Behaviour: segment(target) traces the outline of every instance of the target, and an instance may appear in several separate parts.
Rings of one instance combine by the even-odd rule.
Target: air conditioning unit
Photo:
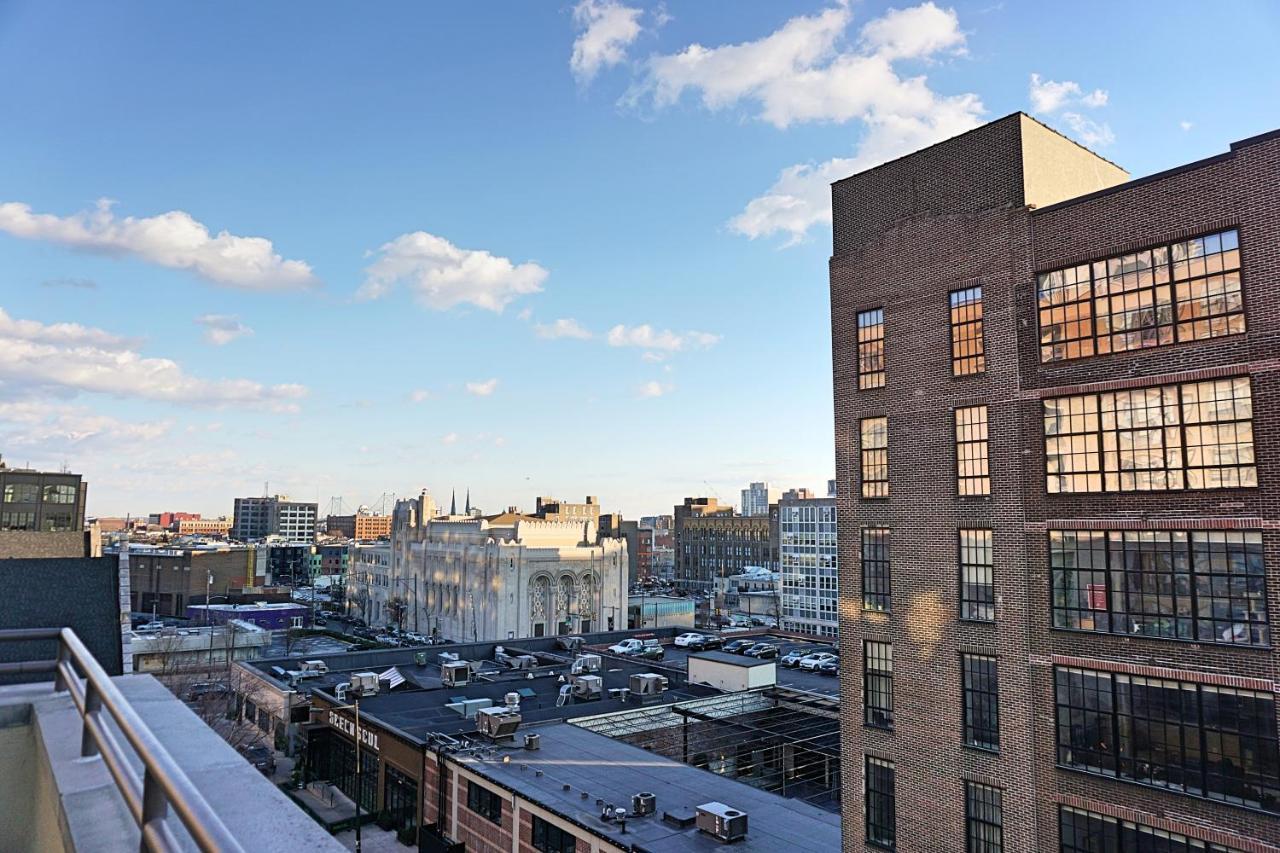
[[[696,824],[698,829],[724,842],[733,842],[746,837],[748,824],[748,816],[746,812],[737,810],[719,802],[711,802],[697,806]]]
[[[524,747],[526,750],[533,751],[540,749],[540,734],[534,733],[531,733],[524,735]]]
[[[602,659],[600,655],[594,654],[582,654],[576,658],[571,667],[571,674],[576,675],[588,673],[597,672],[602,669]]]
[[[466,661],[455,660],[441,664],[441,679],[444,685],[454,687],[466,686],[470,679],[470,667]]]
[[[576,700],[597,700],[602,698],[603,692],[603,679],[595,675],[582,675],[576,677],[573,682],[573,695]]]
[[[361,696],[368,696],[377,695],[379,691],[378,678],[377,673],[371,672],[360,672],[351,674],[351,692]]]
[[[632,814],[636,816],[643,816],[654,814],[656,810],[656,798],[654,794],[650,792],[641,792],[633,795],[632,800]]]
[[[659,695],[667,689],[668,683],[667,677],[654,673],[631,674],[629,681],[630,690],[633,695],[642,696]]]
[[[325,675],[328,671],[328,667],[325,661],[321,660],[304,660],[301,669],[305,672],[313,672]]]
[[[479,733],[494,739],[499,739],[512,737],[518,728],[522,718],[518,712],[504,706],[481,708],[476,713],[476,723]]]

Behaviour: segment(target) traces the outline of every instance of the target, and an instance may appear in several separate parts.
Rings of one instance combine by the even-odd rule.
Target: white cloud
[[[587,340],[592,338],[593,334],[572,318],[560,318],[549,324],[535,324],[535,332],[540,338],[549,339],[570,338],[574,339]]]
[[[638,395],[643,398],[654,398],[663,396],[674,390],[674,386],[668,383],[664,383],[654,380],[652,380],[639,386],[637,390]]]
[[[425,389],[415,389],[410,393],[409,398],[413,403],[421,403],[431,398],[431,395],[429,391]]]
[[[488,379],[490,380],[475,382],[469,382],[465,383],[465,389],[468,394],[485,397],[490,396],[494,393],[498,384],[499,380],[495,378]]]
[[[447,310],[462,303],[497,312],[519,296],[540,292],[549,272],[533,261],[515,265],[508,258],[492,255],[488,251],[461,249],[442,237],[419,231],[402,235],[380,247],[376,259],[366,270],[367,278],[357,292],[357,299],[378,299],[403,282],[412,290],[420,303],[433,310]]]
[[[625,59],[627,47],[639,36],[641,29],[639,21],[643,10],[626,6],[614,0],[582,0],[573,9],[573,22],[578,35],[574,42],[570,63],[571,70],[580,83],[589,83],[600,70],[617,65]]]
[[[240,337],[254,334],[253,329],[244,324],[235,315],[205,314],[196,318],[195,322],[205,328],[204,339],[215,346],[222,346]]]
[[[1029,94],[1033,110],[1046,116],[1058,116],[1078,140],[1087,146],[1098,147],[1114,143],[1114,134],[1107,123],[1090,118],[1082,113],[1080,109],[1096,109],[1107,105],[1109,97],[1108,91],[1097,89],[1087,93],[1074,81],[1056,81],[1044,79],[1037,73],[1031,73],[1030,78]]]
[[[127,422],[91,411],[86,407],[32,400],[0,403],[0,433],[7,447],[32,448],[44,453],[67,452],[77,449],[92,448],[99,452],[143,444],[160,439],[171,430],[173,423],[169,420],[138,422]]]
[[[1179,127],[1185,132],[1191,130],[1193,126],[1192,122],[1185,120],[1179,122]]]
[[[259,407],[280,411],[296,411],[297,401],[308,393],[306,387],[296,384],[267,385],[247,379],[205,379],[189,375],[175,360],[142,356],[128,340],[103,331],[70,324],[42,324],[35,321],[12,320],[0,310],[0,386],[10,400],[24,390],[66,394],[91,393],[182,404]]]
[[[1042,113],[1053,113],[1065,107],[1077,105],[1093,108],[1103,107],[1107,104],[1109,96],[1107,91],[1097,88],[1087,94],[1076,81],[1055,81],[1044,79],[1037,72],[1030,75],[1030,98],[1033,110]]]
[[[624,96],[623,102],[634,106],[647,102],[660,109],[678,102],[687,89],[698,93],[705,108],[718,111],[747,102],[755,103],[758,117],[782,129],[796,122],[821,121],[843,122],[882,115],[916,116],[929,114],[938,105],[924,77],[900,78],[892,66],[897,60],[922,60],[963,52],[965,39],[954,11],[928,2],[907,9],[892,10],[865,25],[854,47],[844,44],[845,32],[853,21],[850,6],[842,4],[812,16],[794,17],[773,33],[755,41],[709,48],[695,43],[676,54],[653,56],[647,63],[647,75]]]
[[[446,445],[450,445],[454,444],[458,441],[459,437],[456,432],[451,432],[441,437],[441,442]]]
[[[766,192],[752,200],[728,223],[730,230],[753,239],[779,234],[788,236],[785,245],[793,245],[802,241],[812,227],[831,224],[831,183],[976,127],[984,109],[976,96],[965,95],[949,98],[934,99],[931,108],[915,115],[873,113],[866,118],[867,131],[853,156],[833,158],[822,163],[797,164],[784,169]]]
[[[115,217],[110,200],[101,199],[93,209],[62,217],[52,214],[36,214],[27,204],[16,202],[0,203],[0,230],[20,238],[53,242],[91,251],[130,256],[164,267],[189,270],[214,283],[251,290],[278,290],[311,287],[317,283],[310,266],[302,261],[285,259],[277,254],[271,241],[265,238],[237,236],[223,231],[212,237],[206,226],[184,211],[172,211],[152,217]]]
[[[655,330],[652,326],[645,324],[633,327],[617,324],[607,334],[607,342],[613,347],[636,347],[652,351],[676,352],[689,348],[705,349],[720,341],[720,336],[706,332],[692,331],[680,333],[669,330]]]
[[[507,441],[506,437],[501,436],[496,436],[493,440],[493,444],[498,447],[506,446]]]

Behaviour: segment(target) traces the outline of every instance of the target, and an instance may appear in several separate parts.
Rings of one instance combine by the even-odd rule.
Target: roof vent
[[[641,792],[633,795],[632,800],[632,813],[636,816],[645,816],[655,813],[656,809],[656,798],[654,794],[650,792]]]
[[[745,838],[747,833],[748,817],[747,813],[732,808],[720,802],[710,802],[698,806],[696,821],[699,830],[711,835],[724,842],[732,842]]]

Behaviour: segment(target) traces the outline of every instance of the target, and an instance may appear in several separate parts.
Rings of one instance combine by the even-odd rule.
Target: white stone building
[[[387,606],[391,591],[390,577],[392,549],[390,543],[383,542],[375,544],[358,544],[353,546],[346,581],[346,615],[362,617],[371,625],[384,625],[388,620]]]
[[[391,583],[392,593],[406,601],[404,627],[464,642],[589,632],[625,627],[628,561],[625,539],[598,539],[594,522],[550,521],[512,511],[482,517],[436,516],[435,504],[425,492],[416,499],[397,502],[393,519]]]
[[[781,581],[780,628],[829,637],[838,636],[838,611],[836,521],[835,497],[817,498],[784,497],[779,504],[779,558]]]

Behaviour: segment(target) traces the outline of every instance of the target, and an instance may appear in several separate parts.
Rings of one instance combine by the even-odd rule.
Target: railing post
[[[163,788],[150,769],[144,772],[142,808],[141,818],[139,823],[141,831],[140,848],[141,853],[148,853],[149,849],[147,842],[148,829],[153,825],[161,825],[167,815],[168,807]]]
[[[63,665],[67,658],[67,647],[60,635],[58,641],[58,648],[56,656],[55,679],[55,692],[60,692],[69,689],[64,675],[64,669]]]
[[[101,705],[101,695],[91,679],[86,679],[85,686],[85,706],[82,718],[82,731],[81,756],[86,757],[97,755],[99,751],[95,736],[90,723],[91,719],[95,721],[99,720]]]

